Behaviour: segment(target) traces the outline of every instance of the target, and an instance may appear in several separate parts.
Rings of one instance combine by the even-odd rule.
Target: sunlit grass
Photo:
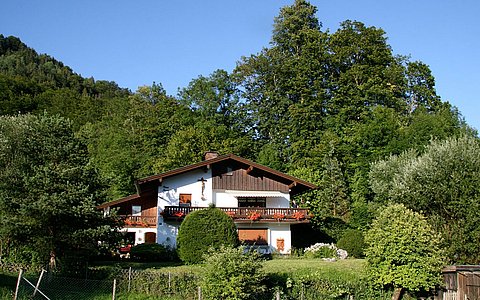
[[[321,259],[309,259],[297,258],[291,259],[275,259],[264,262],[264,268],[265,272],[270,273],[312,273],[310,272],[324,273],[339,272],[363,274],[364,270],[364,259],[353,259],[339,260],[332,262],[325,261]]]

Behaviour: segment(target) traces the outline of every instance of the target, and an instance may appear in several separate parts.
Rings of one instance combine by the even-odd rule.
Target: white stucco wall
[[[165,223],[161,214],[160,214],[166,206],[178,206],[180,194],[192,194],[192,199],[191,206],[196,207],[208,207],[209,204],[213,202],[212,195],[212,182],[211,169],[208,169],[206,173],[204,170],[195,170],[165,179],[158,188],[158,210],[157,214],[158,218],[157,231],[157,243],[167,245],[174,248],[176,247],[176,238],[178,233],[179,223]],[[206,179],[202,198],[202,185],[201,178]]]
[[[176,244],[176,239],[178,234],[179,224],[177,223],[165,223],[162,219],[161,224],[159,222],[157,229],[157,243],[160,244],[171,247],[172,248],[176,248],[177,242]]]
[[[195,207],[207,207],[212,201],[212,180],[211,169],[208,169],[206,173],[204,170],[195,170],[165,179],[158,188],[158,201],[159,213],[163,210],[165,206],[179,206],[179,198],[180,194],[192,194],[192,201],[191,205]],[[202,185],[201,178],[206,179],[205,187],[202,200]]]
[[[283,254],[289,254],[291,250],[291,237],[290,224],[286,223],[269,223],[269,242],[270,246],[276,250],[277,250],[277,239],[283,239],[284,241],[284,250],[280,252]]]
[[[226,191],[220,191],[216,190],[214,191],[213,192],[213,196],[214,202],[217,207],[238,207],[238,202],[237,198],[234,195],[230,194],[224,192]]]
[[[238,207],[238,200],[236,196],[236,192],[231,190],[227,192],[228,191],[222,190],[213,190],[213,203],[218,207]],[[290,208],[290,198],[289,194],[285,193],[281,196],[275,197],[266,197],[266,208]],[[260,198],[263,194],[267,194],[270,192],[259,191],[258,194]],[[243,191],[238,191],[238,196],[245,192]],[[280,194],[277,192],[273,192],[271,193]],[[255,194],[253,191],[251,194]]]

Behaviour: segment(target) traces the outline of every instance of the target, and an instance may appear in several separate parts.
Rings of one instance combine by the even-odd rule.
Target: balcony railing
[[[311,218],[308,209],[296,208],[281,208],[241,207],[233,208],[217,207],[225,212],[237,222],[250,222],[254,221],[265,222],[270,222],[274,221],[283,222],[307,222]],[[181,220],[189,213],[197,210],[206,209],[203,207],[190,207],[170,206],[166,206],[161,214],[165,220]]]
[[[140,216],[122,215],[124,216],[119,216],[124,220],[125,224],[125,227],[156,227],[157,221],[157,217],[155,216]]]

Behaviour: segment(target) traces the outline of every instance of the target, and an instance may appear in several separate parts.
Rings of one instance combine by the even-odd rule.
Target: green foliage
[[[289,173],[294,176],[316,184],[319,188],[303,194],[296,198],[297,202],[309,208],[313,214],[315,222],[320,223],[329,217],[344,218],[348,212],[349,206],[349,201],[346,184],[338,160],[334,157],[326,156],[320,170],[309,167],[305,167],[297,168]]]
[[[426,218],[400,204],[394,204],[383,209],[373,223],[371,229],[366,233],[365,240],[368,246],[365,252],[367,260],[367,273],[374,284],[387,287],[404,288],[411,291],[429,290],[441,283],[440,272],[443,262],[443,254],[440,248],[441,238],[427,222]]]
[[[349,272],[342,272],[334,271],[326,273],[316,271],[305,274],[290,274],[285,283],[286,288],[284,294],[291,299],[304,299],[308,300],[321,299],[348,299],[350,298],[363,300],[378,299],[382,299],[386,300],[392,298],[382,290],[371,287],[365,277],[361,275]]]
[[[255,251],[245,253],[241,247],[237,248],[227,247],[222,247],[219,249],[211,249],[205,258],[205,270],[201,281],[202,293],[205,299],[224,299],[228,300],[253,299],[258,299],[258,297],[266,288],[263,283],[264,277],[262,270],[262,265],[258,255]]]
[[[153,243],[150,244],[145,243],[139,244],[132,247],[130,251],[130,255],[133,260],[136,260],[150,262],[160,262],[171,261],[176,259],[176,252],[168,247],[159,244]]]
[[[0,117],[0,182],[0,235],[5,258],[43,264],[50,258],[52,263],[56,257],[68,256],[72,250],[95,249],[98,242],[112,234],[113,219],[103,217],[102,212],[96,209],[96,205],[104,202],[103,185],[96,171],[88,161],[86,146],[74,136],[71,123],[67,119],[45,115],[40,116],[26,115],[11,117]]]
[[[389,201],[404,204],[413,210],[425,212],[433,226],[442,234],[445,241],[444,246],[448,251],[448,257],[452,262],[465,263],[478,263],[480,254],[477,246],[480,240],[480,234],[477,226],[480,220],[476,212],[480,209],[479,205],[480,183],[480,142],[476,137],[463,136],[456,138],[450,138],[443,141],[433,141],[427,146],[422,154],[417,156],[416,152],[405,152],[399,156],[394,156],[373,165],[370,175],[372,188],[376,194],[377,201],[384,203]]]
[[[221,210],[216,208],[208,208],[201,210],[195,211],[187,215],[185,219],[180,226],[177,239],[178,245],[178,253],[180,258],[183,262],[191,264],[198,263],[203,261],[203,256],[211,248],[218,249],[222,246],[237,246],[239,242],[236,226],[231,218]]]
[[[80,134],[87,141],[90,156],[102,175],[109,180],[109,198],[112,199],[132,194],[135,190],[133,183],[135,179],[148,176],[155,172],[155,163],[165,157],[165,146],[169,141],[174,133],[185,125],[188,119],[189,113],[187,108],[176,103],[174,99],[164,94],[158,84],[151,87],[140,87],[138,92],[127,101],[118,103],[111,103],[110,112],[102,117],[98,122],[87,124],[81,128]]]
[[[128,292],[128,273],[122,273],[123,277],[118,288],[125,295],[125,299],[192,299],[197,291],[199,280],[197,275],[190,273],[169,273],[157,270],[147,269],[149,270],[135,271],[133,278],[130,283],[130,292]],[[139,298],[131,298],[137,296]],[[158,298],[162,297],[166,298]]]
[[[364,252],[365,244],[363,235],[361,231],[354,229],[349,229],[344,231],[343,236],[338,240],[337,245],[338,247],[347,251],[349,256],[349,257],[360,258],[364,257]]]

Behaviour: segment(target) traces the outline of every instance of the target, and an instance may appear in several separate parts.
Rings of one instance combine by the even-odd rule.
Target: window
[[[238,207],[266,207],[266,198],[264,197],[238,197]]]
[[[192,195],[190,194],[180,194],[179,199],[179,206],[191,206],[191,199]]]
[[[132,205],[132,216],[141,216],[141,212],[142,210],[140,205]]]

